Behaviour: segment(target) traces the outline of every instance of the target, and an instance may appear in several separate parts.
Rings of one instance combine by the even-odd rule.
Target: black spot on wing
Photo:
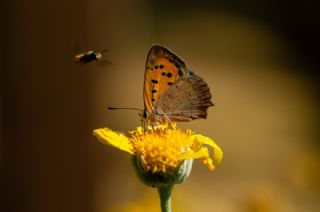
[[[161,64],[159,67],[161,69],[165,68],[163,67],[165,66]]]
[[[158,80],[156,80],[152,79],[151,82],[155,84],[158,84]]]
[[[175,63],[176,68],[180,69],[181,67],[181,65],[177,63]]]
[[[152,93],[156,93],[158,91],[156,89],[152,89],[151,91]]]
[[[172,77],[172,73],[168,72],[167,75],[168,78],[171,78]]]
[[[161,76],[165,76],[166,74],[166,72],[162,72],[161,75]]]
[[[168,82],[169,87],[170,86],[174,84],[173,82]]]

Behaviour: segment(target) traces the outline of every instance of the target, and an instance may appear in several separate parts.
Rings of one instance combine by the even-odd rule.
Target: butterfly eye
[[[147,116],[147,111],[145,109],[143,113],[143,118],[145,118],[146,120]]]

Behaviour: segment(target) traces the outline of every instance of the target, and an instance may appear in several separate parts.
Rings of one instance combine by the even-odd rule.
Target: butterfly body
[[[209,88],[202,78],[196,75],[188,69],[183,60],[166,48],[158,45],[153,45],[148,54],[145,70],[144,89],[144,97],[145,113],[144,117],[146,122],[154,123],[179,122],[190,121],[194,119],[207,118],[207,108],[213,105],[211,101],[211,94]]]

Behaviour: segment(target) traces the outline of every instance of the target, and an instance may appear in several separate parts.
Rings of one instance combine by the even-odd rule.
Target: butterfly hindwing
[[[214,105],[211,101],[211,95],[210,90],[208,86],[202,78],[192,73],[182,77],[164,93],[159,98],[155,109],[156,114],[158,115],[167,117],[170,121],[190,121],[194,119],[203,118],[207,118],[207,108]]]
[[[147,112],[150,114],[154,113],[155,107],[160,96],[168,90],[171,85],[175,84],[177,80],[188,73],[186,65],[182,59],[181,59],[165,47],[157,45],[153,45],[148,53],[145,70],[144,89],[144,104]]]

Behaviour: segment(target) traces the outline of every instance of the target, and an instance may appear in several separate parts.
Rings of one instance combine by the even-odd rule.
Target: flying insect
[[[73,45],[73,48],[75,52],[73,59],[76,64],[86,64],[91,62],[94,61],[98,62],[112,64],[108,61],[103,59],[103,54],[108,51],[107,49],[101,50],[85,50],[81,48],[79,44],[75,41],[71,39],[70,39]]]

